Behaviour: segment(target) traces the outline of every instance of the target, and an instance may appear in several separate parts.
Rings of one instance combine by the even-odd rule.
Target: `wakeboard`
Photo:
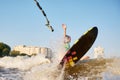
[[[91,47],[96,39],[98,32],[98,28],[97,27],[93,27],[91,28],[87,31],[77,40],[76,41],[71,48],[70,48],[62,59],[60,63],[60,65],[62,65],[63,67],[63,65],[71,67],[70,66],[74,67],[73,66],[87,53],[87,52]]]

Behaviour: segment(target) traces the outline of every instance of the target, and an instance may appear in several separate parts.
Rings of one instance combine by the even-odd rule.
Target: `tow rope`
[[[48,28],[49,29],[53,32],[54,30],[50,24],[50,21],[48,19],[46,14],[42,8],[37,0],[33,0],[37,3],[36,4],[46,19],[47,22],[46,25]]]

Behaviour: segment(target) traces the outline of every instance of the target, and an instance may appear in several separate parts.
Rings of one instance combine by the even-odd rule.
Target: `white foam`
[[[21,70],[27,70],[35,66],[45,63],[50,63],[50,60],[46,58],[41,54],[40,56],[40,54],[35,56],[29,57],[22,56],[12,57],[6,57],[0,58],[0,65],[1,67],[10,68],[17,68]]]
[[[24,80],[63,80],[64,76],[64,67],[61,71],[61,69],[58,69],[58,66],[62,58],[65,54],[65,51],[62,40],[64,39],[61,39],[57,40],[53,40],[55,41],[50,43],[52,44],[51,47],[53,53],[52,54],[52,60],[51,58],[52,63],[39,65],[37,66],[32,67],[30,71],[29,69],[28,73],[27,71],[24,77]]]
[[[56,42],[52,43],[51,43],[53,47],[51,47],[52,51],[53,52],[51,56],[52,56],[51,60],[49,60],[49,59],[45,57],[45,55],[40,54],[35,56],[29,57],[25,56],[11,57],[6,57],[0,58],[0,66],[6,68],[16,68],[22,70],[24,72],[23,75],[24,73],[23,78],[25,80],[63,80],[64,76],[63,78],[64,74],[64,67],[61,71],[61,69],[58,69],[58,66],[61,60],[65,53],[64,46],[63,47],[63,42],[60,40],[56,40]]]
[[[114,74],[120,75],[120,58],[113,58],[113,62],[109,64],[111,65],[108,67],[108,71]]]
[[[53,45],[50,45],[53,52],[53,58],[52,56],[53,60],[56,59],[60,62],[64,55],[65,55],[65,50],[64,45],[63,41],[64,42],[63,38],[61,38],[57,40],[51,40],[54,41],[50,43]]]
[[[51,63],[49,64],[44,64],[37,66],[34,67],[30,70],[26,72],[23,78],[25,79],[23,80],[64,80],[64,69],[63,67],[61,71],[61,69],[58,69],[58,64]]]
[[[116,58],[111,58],[112,62],[111,63],[107,63],[107,71],[103,73],[103,79],[106,80],[119,80],[120,78],[120,58],[118,58],[114,57]]]

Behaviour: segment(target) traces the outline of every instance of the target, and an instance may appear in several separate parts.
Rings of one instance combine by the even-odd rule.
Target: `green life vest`
[[[67,52],[70,48],[70,44],[69,43],[65,43],[65,46],[64,46]]]

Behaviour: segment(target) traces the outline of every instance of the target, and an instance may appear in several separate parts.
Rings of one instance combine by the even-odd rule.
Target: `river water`
[[[66,69],[63,67],[62,69],[58,68],[59,60],[55,59],[51,61],[49,59],[45,58],[45,56],[41,54],[38,55],[30,57],[26,56],[8,57],[6,57],[0,58],[0,80],[120,80],[120,58],[115,57],[111,58],[101,59],[91,59],[84,61],[80,61],[73,67]]]

